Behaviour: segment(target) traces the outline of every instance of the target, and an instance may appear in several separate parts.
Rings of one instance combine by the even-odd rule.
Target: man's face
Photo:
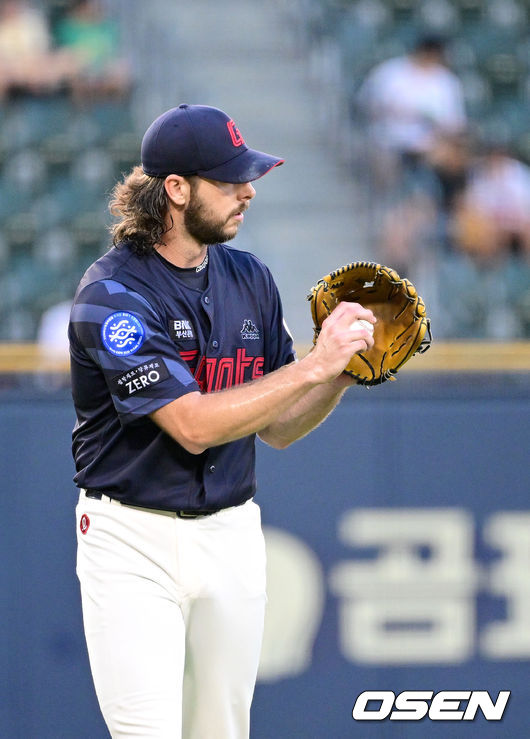
[[[243,213],[248,209],[250,200],[254,197],[255,191],[251,183],[232,184],[197,177],[190,178],[191,191],[190,200],[184,212],[184,224],[189,234],[198,242],[205,245],[220,243],[234,238],[244,218]]]

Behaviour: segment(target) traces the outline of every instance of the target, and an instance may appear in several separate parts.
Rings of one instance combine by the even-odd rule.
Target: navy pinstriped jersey
[[[169,510],[218,509],[242,503],[256,493],[254,435],[192,455],[171,438],[149,418],[149,414],[189,391],[212,392],[255,379],[294,360],[292,340],[285,328],[278,291],[266,266],[252,255],[221,244],[209,248],[208,280],[204,291],[189,285],[157,255],[137,256],[126,243],[113,248],[90,267],[82,279],[74,300],[69,328],[72,388],[77,420],[73,433],[73,452],[77,473],[74,479],[79,487],[97,489],[119,500],[136,505]]]

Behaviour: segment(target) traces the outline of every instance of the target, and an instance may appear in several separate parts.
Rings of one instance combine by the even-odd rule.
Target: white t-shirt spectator
[[[417,63],[412,55],[388,59],[378,65],[370,72],[359,93],[359,102],[370,118],[374,134],[381,146],[407,152],[424,153],[431,148],[436,133],[456,133],[466,126],[466,116],[462,86],[457,76],[443,64],[422,65]]]

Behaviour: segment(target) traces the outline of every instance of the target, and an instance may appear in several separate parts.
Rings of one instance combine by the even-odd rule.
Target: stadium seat
[[[475,69],[469,68],[460,72],[459,76],[463,87],[465,102],[468,114],[472,118],[481,117],[487,113],[492,103],[492,91],[488,79]]]
[[[484,12],[484,4],[483,0],[453,0],[454,6],[458,13],[461,26],[472,26],[482,21]]]
[[[53,272],[57,277],[69,273],[75,265],[78,258],[76,244],[69,231],[63,227],[56,227],[43,232],[36,238],[33,248],[33,254],[36,268],[39,272],[44,270],[49,272]]]
[[[86,211],[73,218],[70,224],[70,228],[72,237],[76,243],[80,253],[89,251],[97,256],[101,254],[101,246],[105,241],[108,223],[103,210],[98,209],[93,211]]]
[[[107,149],[108,155],[111,159],[118,177],[123,172],[127,172],[140,162],[140,146],[137,134],[133,133],[122,132],[112,137],[109,142]]]
[[[37,150],[31,149],[24,149],[20,151],[12,154],[4,163],[2,175],[2,180],[7,183],[11,183],[18,191],[23,196],[34,196],[43,191],[46,186],[47,168],[44,160]]]
[[[416,18],[421,25],[430,31],[448,35],[454,34],[458,28],[460,20],[459,15],[454,5],[447,0],[426,0],[418,4],[416,11]]]
[[[93,147],[82,152],[72,161],[70,171],[70,177],[73,183],[85,193],[87,197],[91,197],[94,193],[100,196],[114,183],[114,171],[113,162],[107,150],[101,147]]]
[[[395,24],[400,24],[406,22],[410,22],[414,21],[417,7],[417,3],[416,0],[386,0],[391,12],[392,19]]]
[[[524,2],[519,2],[516,0],[490,0],[485,4],[484,15],[484,21],[495,28],[501,28],[508,29],[517,34],[526,34],[529,7],[525,7]]]
[[[30,309],[14,307],[10,304],[3,317],[0,327],[0,341],[7,341],[22,342],[27,341],[35,335],[37,325],[34,313]]]
[[[79,145],[78,140],[74,137],[70,131],[64,131],[49,135],[41,141],[38,149],[48,169],[49,176],[53,178],[59,174],[64,174],[68,171]]]
[[[482,64],[479,65],[487,78],[492,91],[493,97],[498,101],[502,99],[511,98],[515,95],[520,94],[525,76],[525,71],[522,64],[519,61],[515,53],[506,51],[491,54],[484,58]]]
[[[87,115],[92,123],[97,129],[99,133],[97,141],[104,144],[109,138],[119,133],[128,132],[134,129],[131,118],[129,107],[121,102],[107,101],[93,104],[87,111]]]
[[[10,260],[16,261],[19,256],[30,253],[33,243],[38,232],[39,225],[34,215],[30,210],[17,212],[5,218],[2,227],[3,236],[9,246],[10,252]]]
[[[2,125],[1,135],[4,146],[9,151],[16,151],[28,147],[34,147],[46,136],[54,132],[58,132],[64,127],[70,103],[60,98],[30,98],[25,100],[18,100],[10,105],[9,110]]]

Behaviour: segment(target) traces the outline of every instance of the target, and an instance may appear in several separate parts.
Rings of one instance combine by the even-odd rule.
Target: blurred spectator
[[[69,357],[68,327],[72,303],[71,299],[53,305],[42,314],[37,331],[37,344],[39,348],[39,365],[42,371],[35,375],[36,384],[42,389],[51,392],[70,385],[69,373],[65,370],[68,366]]]
[[[131,77],[129,65],[121,55],[118,25],[105,16],[98,0],[74,0],[64,16],[59,20],[56,27],[56,37],[60,48],[67,50],[73,54],[78,66],[77,74],[72,82],[73,93],[76,100],[80,102],[103,97],[125,97],[131,89]]]
[[[436,196],[440,213],[446,219],[452,212],[459,197],[466,186],[471,165],[472,149],[472,143],[466,134],[460,133],[445,133],[438,136],[427,156],[426,161],[434,176],[434,184],[437,189]]]
[[[72,74],[72,60],[68,54],[52,49],[50,33],[46,16],[41,11],[24,0],[0,0],[0,100],[9,94],[20,93],[39,95],[53,93],[61,89]]]
[[[418,263],[427,258],[427,253],[436,229],[436,225],[438,214],[435,201],[429,192],[424,191],[420,188],[415,188],[408,191],[401,196],[397,196],[392,204],[388,204],[383,209],[379,220],[378,247],[379,260],[383,263],[390,265],[402,276],[412,278],[415,273],[415,267]]]
[[[456,246],[476,258],[485,261],[496,261],[503,260],[510,255],[530,257],[530,167],[511,156],[508,150],[501,144],[494,144],[489,146],[470,173],[469,182],[455,207],[453,222],[453,234]]]
[[[434,147],[439,136],[455,134],[465,129],[466,117],[462,85],[456,75],[446,66],[443,39],[433,36],[423,36],[417,43],[410,53],[383,61],[372,69],[362,85],[358,94],[357,103],[367,122],[371,139],[377,155],[383,157],[379,162],[383,180],[388,179],[390,163],[399,171],[400,166],[414,169]]]
[[[470,171],[468,184],[456,202],[449,229],[455,247],[454,270],[466,275],[469,333],[474,336],[501,339],[530,337],[530,167],[513,157],[504,144],[491,143]],[[455,304],[459,304],[459,298],[455,295]]]
[[[70,315],[72,300],[66,300],[51,306],[41,316],[37,333],[37,342],[40,348],[42,356],[52,359],[67,359],[69,355],[68,326]]]
[[[419,262],[430,259],[429,251],[450,252],[453,248],[450,230],[455,204],[466,186],[471,162],[471,148],[468,136],[462,133],[444,133],[436,137],[430,150],[423,161],[423,167],[418,166],[409,172],[410,176],[389,190],[384,197],[378,196],[377,239],[380,261],[391,265],[402,275],[412,275]]]

